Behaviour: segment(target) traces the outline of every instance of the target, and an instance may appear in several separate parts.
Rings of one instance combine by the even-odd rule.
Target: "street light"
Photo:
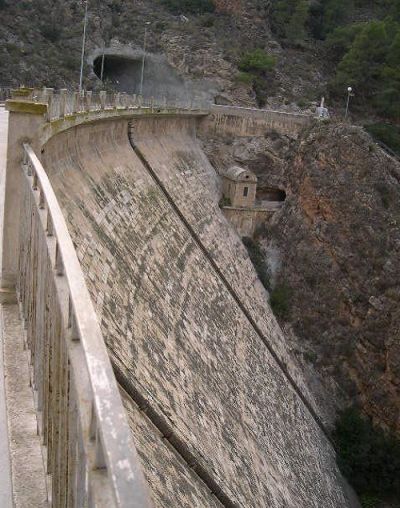
[[[84,57],[85,55],[86,33],[88,17],[88,0],[85,0],[85,10],[84,23],[83,36],[82,43],[81,64],[80,73],[79,90],[80,94],[82,92],[83,78]]]
[[[146,49],[147,31],[147,27],[152,23],[150,22],[146,22],[145,24],[144,41],[143,48],[142,65],[141,72],[140,91],[140,95],[143,95],[143,87],[144,75],[145,61]]]
[[[347,119],[349,109],[350,97],[353,96],[352,91],[352,87],[349,86],[347,89],[348,94],[347,96],[346,111],[345,115],[345,119]]]

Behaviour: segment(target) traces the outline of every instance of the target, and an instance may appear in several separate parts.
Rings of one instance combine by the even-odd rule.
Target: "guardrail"
[[[0,87],[0,103],[4,103],[7,100],[11,98],[12,94],[12,89],[7,87],[8,88]]]
[[[25,143],[24,148],[19,264],[17,290],[27,333],[26,339],[31,361],[31,374],[38,416],[39,430],[45,454],[47,471],[51,476],[51,506],[56,507],[149,507],[150,503],[137,454],[132,441],[131,434],[103,337],[78,259],[61,210],[49,180],[40,162],[30,146]]]
[[[20,88],[12,91],[12,96],[13,100],[43,103],[48,105],[47,112],[47,120],[50,121],[64,118],[75,114],[118,109],[127,109],[148,108],[152,110],[161,109],[173,109],[194,110],[209,109],[210,105],[202,100],[185,100],[178,97],[174,98],[168,97],[157,98],[151,97],[144,97],[140,95],[130,95],[126,93],[118,93],[102,91],[98,92],[86,91],[79,92],[63,89],[56,91],[51,88],[36,89]]]

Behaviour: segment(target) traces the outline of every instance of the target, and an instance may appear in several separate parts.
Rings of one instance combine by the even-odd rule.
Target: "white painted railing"
[[[17,290],[27,331],[27,346],[30,352],[32,381],[38,413],[39,430],[47,463],[47,471],[51,478],[51,506],[56,507],[105,507],[150,507],[147,490],[103,337],[75,250],[57,199],[42,165],[29,145],[24,145],[22,188],[21,231]]]

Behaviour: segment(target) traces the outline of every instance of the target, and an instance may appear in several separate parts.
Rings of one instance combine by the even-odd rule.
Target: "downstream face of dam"
[[[322,429],[292,385],[280,364],[286,365],[292,379],[313,409],[314,404],[269,307],[267,296],[239,238],[218,209],[218,178],[196,140],[196,119],[171,116],[108,120],[76,127],[52,137],[43,148],[42,160],[61,204],[83,268],[121,388],[132,431],[155,506],[210,507],[214,506],[324,508],[342,508],[348,506],[333,450]]]

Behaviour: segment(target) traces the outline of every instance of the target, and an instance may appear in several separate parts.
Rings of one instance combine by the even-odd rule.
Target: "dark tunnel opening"
[[[148,98],[152,97],[161,98],[177,98],[183,100],[189,100],[191,93],[186,88],[183,78],[179,76],[174,68],[157,55],[147,54],[145,61],[143,80],[143,95]],[[111,85],[116,91],[137,94],[141,93],[142,58],[139,54],[136,58],[117,55],[112,55],[106,54],[104,57],[103,82]],[[94,59],[93,66],[93,70],[97,77],[101,79],[102,60],[103,56],[100,55]]]
[[[257,198],[263,201],[284,202],[286,199],[286,193],[284,190],[277,188],[268,187],[264,187],[257,192]]]

